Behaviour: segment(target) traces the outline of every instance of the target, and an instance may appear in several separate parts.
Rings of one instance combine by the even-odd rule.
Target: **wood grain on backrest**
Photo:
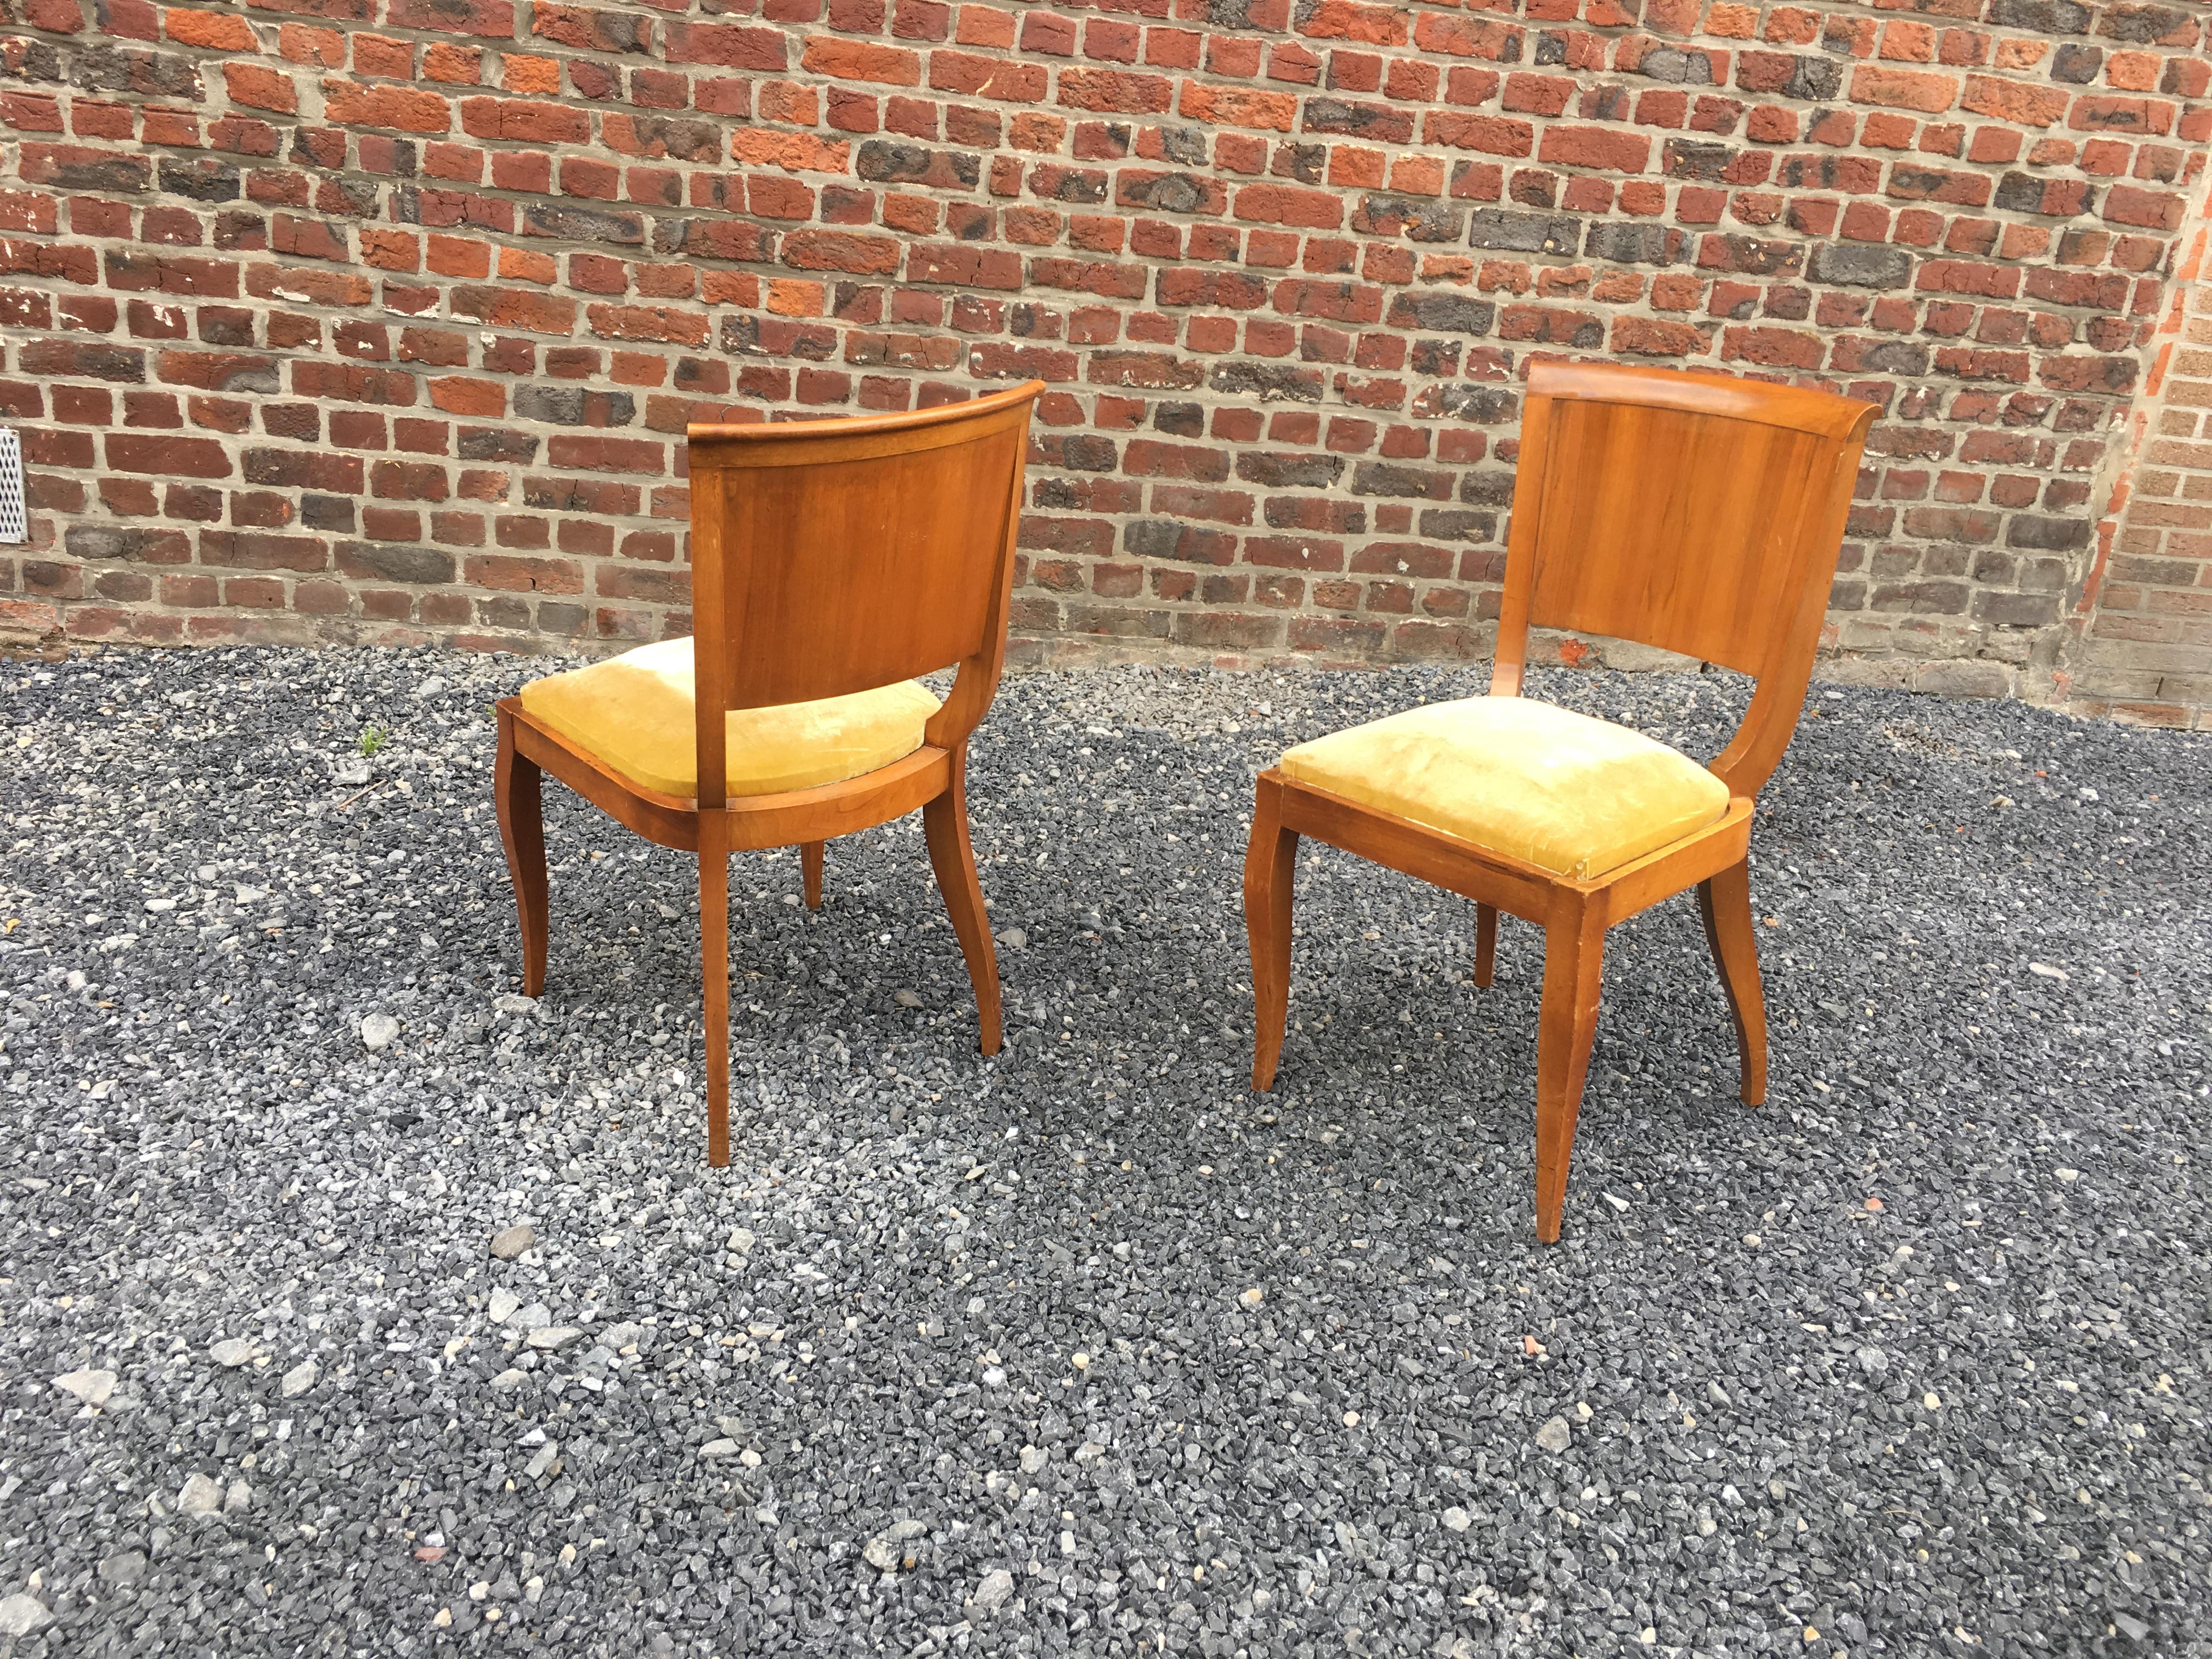
[[[807,701],[877,688],[979,657],[1001,641],[1030,408],[1040,382],[970,403],[889,416],[739,427],[693,425],[690,429],[694,606],[701,706],[742,708]]]
[[[1873,405],[1819,391],[1644,368],[1546,362],[1530,370],[1498,638],[1497,690],[1516,690],[1531,625],[1629,640],[1755,675],[1763,684],[1744,732],[1713,769],[1754,790],[1788,741],[1808,678]]]
[[[1832,581],[1842,525],[1826,538],[1839,465],[1855,470],[1858,455],[1846,436],[1872,406],[1823,393],[1663,371],[1541,364],[1530,375],[1530,414],[1543,416],[1540,455],[1524,441],[1516,483],[1513,546],[1507,580],[1530,579],[1528,623],[1636,641],[1758,676],[1778,646],[1787,646],[1786,602],[1808,580]]]

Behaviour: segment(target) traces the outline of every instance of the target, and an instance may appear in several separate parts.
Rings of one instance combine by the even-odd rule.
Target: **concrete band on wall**
[[[685,629],[684,423],[912,407],[1032,374],[1044,379],[1015,626],[1031,661],[1151,653],[1359,662],[1479,658],[1495,617],[1522,371],[1533,354],[1580,353],[1812,380],[1882,405],[1833,599],[1826,672],[1962,692],[2045,696],[2169,722],[2207,718],[2206,459],[2195,424],[2212,391],[2203,306],[2186,300],[2211,117],[2201,7],[2044,0],[1797,5],[1718,0],[1511,0],[1462,7],[1329,0],[1123,0],[1104,6],[950,4],[936,0],[701,0],[596,7],[515,0],[0,1],[0,418],[24,434],[33,542],[0,550],[0,624],[17,640],[437,641],[599,651]]]

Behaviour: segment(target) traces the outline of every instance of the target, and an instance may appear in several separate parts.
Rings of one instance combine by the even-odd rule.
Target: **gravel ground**
[[[490,806],[490,701],[537,670],[513,659],[272,649],[0,664],[0,1654],[901,1653],[2116,1655],[2210,1653],[2206,1014],[2212,1006],[2212,744],[2005,707],[1825,687],[1761,812],[1754,873],[1775,1042],[1770,1104],[1741,1107],[1724,1006],[1686,902],[1616,932],[1561,1247],[1533,1244],[1531,1099],[1540,939],[1509,920],[1495,990],[1474,993],[1471,907],[1323,848],[1303,854],[1292,1033],[1273,1097],[1245,1091],[1250,1007],[1237,891],[1249,775],[1291,740],[1481,683],[1472,672],[1247,677],[1136,669],[1012,679],[975,746],[971,789],[1009,1006],[1007,1052],[980,1060],[965,977],[913,822],[834,845],[823,912],[800,909],[796,855],[746,855],[736,872],[734,1168],[703,1167],[693,870],[549,788],[554,968],[542,1002],[515,995],[516,937]],[[1533,689],[1710,754],[1742,705],[1726,678],[1550,674]]]

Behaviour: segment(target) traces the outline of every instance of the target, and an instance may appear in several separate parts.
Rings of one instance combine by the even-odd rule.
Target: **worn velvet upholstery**
[[[1420,823],[1576,880],[1594,878],[1711,823],[1726,811],[1730,793],[1717,776],[1680,752],[1625,727],[1522,697],[1483,696],[1422,706],[1297,745],[1283,755],[1279,770],[1291,780]]]
[[[520,698],[527,714],[635,784],[685,799],[696,795],[694,648],[688,637],[649,645],[581,669],[550,676],[524,687]],[[733,798],[811,787],[852,778],[899,760],[921,746],[926,723],[940,705],[920,683],[907,682],[831,699],[729,712],[726,716],[727,792]]]

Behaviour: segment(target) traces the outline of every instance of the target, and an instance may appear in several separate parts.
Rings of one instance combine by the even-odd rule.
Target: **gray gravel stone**
[[[911,1540],[925,1536],[928,1529],[921,1522],[902,1518],[868,1540],[860,1551],[865,1562],[880,1571],[890,1571],[915,1565],[915,1558],[908,1553]]]
[[[319,1376],[319,1365],[312,1356],[287,1370],[281,1378],[279,1390],[281,1398],[291,1399],[307,1392],[314,1387]]]
[[[1556,1454],[1563,1453],[1569,1449],[1571,1441],[1570,1428],[1565,1416],[1553,1416],[1544,1422],[1535,1432],[1533,1437],[1535,1444],[1546,1450]]]
[[[174,1501],[179,1512],[190,1516],[203,1516],[217,1512],[223,1502],[223,1491],[216,1482],[203,1473],[195,1472],[188,1477]]]
[[[382,1051],[398,1037],[400,1028],[398,1021],[389,1014],[379,1012],[368,1015],[362,1020],[360,1029],[363,1045],[372,1052]]]
[[[514,1261],[536,1244],[536,1235],[533,1229],[526,1224],[519,1224],[504,1230],[494,1236],[489,1243],[489,1253],[495,1260]]]
[[[418,653],[220,651],[1,665],[0,1131],[0,1588],[33,1591],[57,1620],[11,1655],[338,1655],[912,1652],[1005,1656],[1664,1653],[2021,1659],[2211,1653],[2209,1396],[2212,751],[2203,738],[1826,685],[1759,806],[1753,869],[1774,1066],[1766,1106],[1736,1104],[1731,1030],[1691,902],[1613,929],[1561,1245],[1532,1242],[1530,1129],[1540,937],[1504,921],[1494,987],[1474,992],[1471,906],[1313,843],[1301,846],[1291,1030],[1275,1091],[1247,1091],[1250,1005],[1237,887],[1252,775],[1292,740],[1483,684],[1481,670],[1309,676],[1140,671],[1010,678],[971,750],[969,791],[982,885],[1002,933],[1006,1047],[979,1057],[964,971],[913,822],[839,841],[818,914],[800,908],[795,852],[734,859],[732,1167],[703,1164],[694,862],[636,841],[549,786],[554,971],[544,999],[525,999],[489,797],[489,704],[544,664]],[[1711,754],[1744,706],[1730,677],[1531,673],[1534,692]],[[218,1524],[175,1512],[191,1473],[254,1495]],[[369,722],[392,731],[366,795],[330,780]],[[99,1364],[118,1380],[97,1415],[49,1379]],[[486,1259],[490,1230],[526,1215],[545,1240],[506,1264]],[[887,1577],[860,1553],[899,1519],[921,1525]],[[356,1037],[373,1012],[404,1028],[374,1055]],[[276,1372],[313,1357],[319,1381],[288,1400]],[[100,1575],[131,1551],[147,1559],[135,1589]],[[583,1334],[557,1351],[521,1339],[556,1323]],[[1003,1571],[1008,1599],[986,1618],[975,1592]],[[270,1364],[210,1364],[223,1338]],[[520,1305],[489,1320],[494,1276]]]
[[[211,1361],[219,1366],[235,1368],[250,1364],[256,1357],[256,1347],[249,1339],[232,1338],[216,1341],[210,1346],[209,1356]]]
[[[102,1582],[118,1589],[134,1589],[144,1580],[148,1566],[148,1558],[142,1550],[132,1549],[120,1552],[102,1560],[98,1569],[99,1577]]]
[[[105,1407],[114,1393],[118,1379],[115,1372],[106,1370],[79,1369],[52,1378],[52,1387],[94,1407]]]
[[[997,1612],[1012,1597],[1015,1586],[1014,1576],[1007,1569],[999,1568],[983,1575],[969,1602],[969,1612],[977,1614],[988,1614]]]
[[[29,1636],[46,1628],[54,1622],[46,1606],[30,1594],[19,1592],[0,1598],[0,1636],[16,1638]]]

